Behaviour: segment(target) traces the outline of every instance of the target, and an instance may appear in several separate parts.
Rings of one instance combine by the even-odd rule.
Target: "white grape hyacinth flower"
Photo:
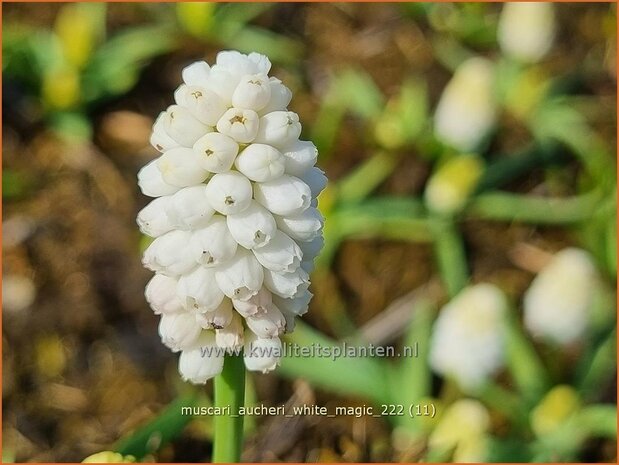
[[[271,64],[267,57],[256,53],[246,55],[232,50],[218,53],[215,65],[197,61],[182,71],[183,82],[173,95],[175,103],[160,114],[153,125],[151,144],[162,154],[138,172],[138,184],[145,195],[155,198],[138,214],[137,222],[142,232],[155,239],[144,253],[143,265],[156,273],[146,287],[146,300],[161,319],[159,330],[163,343],[174,351],[180,351],[179,370],[184,380],[201,385],[222,371],[225,353],[243,351],[245,364],[248,370],[267,372],[277,367],[282,353],[280,336],[294,328],[294,318],[307,312],[311,296],[308,273],[323,244],[322,231],[324,219],[317,209],[317,197],[327,184],[325,174],[315,166],[318,153],[313,142],[299,140],[301,125],[297,114],[287,109],[293,93],[279,80],[268,76]]]
[[[588,253],[583,250],[574,248],[567,248],[557,253],[539,273],[524,295],[524,324],[530,333],[536,337],[549,340],[559,345],[566,345],[577,341],[586,331],[589,321],[597,274],[592,259]]]
[[[535,63],[542,59],[552,48],[556,30],[555,21],[554,5],[550,2],[510,2],[504,4],[500,17],[497,32],[499,45],[505,54],[519,61],[526,63]]]
[[[494,285],[484,283],[467,287],[441,309],[432,332],[429,357],[430,365],[434,371],[444,376],[452,378],[465,390],[474,390],[482,385],[487,379],[501,368],[504,362],[505,327],[504,320],[507,307],[507,299],[501,290]]]
[[[475,152],[494,127],[497,119],[497,101],[494,93],[495,77],[495,69],[493,64],[488,58],[474,57],[466,60],[458,67],[454,75],[445,88],[438,103],[434,117],[434,130],[437,137],[446,144],[461,152]]]

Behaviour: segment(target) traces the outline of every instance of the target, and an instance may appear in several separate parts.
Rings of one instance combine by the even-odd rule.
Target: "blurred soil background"
[[[222,46],[181,34],[174,49],[147,62],[133,88],[88,110],[93,143],[70,143],[50,130],[43,119],[40,103],[29,97],[22,82],[9,78],[3,80],[3,444],[4,461],[80,461],[89,454],[105,449],[158,413],[186,387],[176,371],[176,356],[163,347],[157,334],[157,319],[144,301],[143,289],[151,274],[140,263],[141,239],[134,216],[148,201],[137,189],[136,172],[157,153],[147,143],[155,116],[171,102],[183,66],[199,58],[211,62]],[[432,108],[452,74],[435,57],[432,26],[411,13],[409,6],[392,4],[319,4],[277,4],[258,15],[251,24],[290,38],[299,48],[298,57],[287,63],[275,62],[273,73],[294,91],[291,107],[305,124],[304,138],[308,138],[334,73],[352,67],[366,71],[386,97],[393,95],[410,72],[425,77]],[[337,252],[329,281],[313,287],[316,296],[304,321],[332,335],[325,316],[334,298],[346,299],[354,322],[361,327],[398,298],[432,279],[436,272],[431,246],[391,240],[347,240]],[[387,422],[376,418],[258,418],[246,445],[245,461],[330,461],[367,462],[405,459]],[[559,32],[546,68],[559,73],[576,70],[585,63],[588,71],[578,85],[581,92],[597,97],[593,126],[612,148],[616,146],[614,5],[602,4],[563,4],[557,9]],[[566,228],[469,221],[463,227],[473,281],[497,282],[517,300],[534,276],[522,252],[524,243],[551,252],[574,242]],[[329,155],[318,161],[331,181],[338,180],[370,155],[368,129],[355,116],[344,117]],[[362,405],[358,401],[319,391],[302,381],[286,381],[275,375],[253,375],[257,400],[267,405],[314,403],[322,405]],[[433,164],[423,153],[407,150],[400,154],[398,169],[378,188],[380,193],[420,196]],[[208,419],[195,419],[182,435],[158,453],[161,462],[200,462],[210,455]],[[105,28],[109,36],[118,30],[148,23],[163,15],[175,15],[172,5],[124,4],[109,4]],[[50,29],[62,4],[10,4],[3,4],[3,22]],[[502,133],[491,141],[490,153],[518,151],[528,143],[526,130],[509,114],[501,114]],[[617,456],[612,444],[601,442],[588,446],[587,461],[612,461]],[[509,190],[527,192],[544,180],[544,168],[511,182]],[[575,185],[580,167],[571,161],[556,172],[559,189]],[[491,57],[496,46],[481,38],[477,48]],[[435,13],[437,22],[449,17],[453,6],[443,5]],[[603,400],[614,402],[616,386],[604,386]],[[483,5],[479,14],[496,15],[501,5]],[[559,364],[567,368],[570,364],[570,354],[562,354]]]

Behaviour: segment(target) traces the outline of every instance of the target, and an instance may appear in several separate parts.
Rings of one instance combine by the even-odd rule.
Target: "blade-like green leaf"
[[[83,93],[85,101],[89,102],[128,91],[137,81],[141,68],[148,63],[151,59],[172,49],[176,40],[169,27],[155,26],[144,26],[119,33],[104,44],[98,49],[84,72],[83,79]]]

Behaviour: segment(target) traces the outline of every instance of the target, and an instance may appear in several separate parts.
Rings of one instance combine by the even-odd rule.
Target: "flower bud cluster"
[[[552,47],[556,32],[555,15],[553,2],[507,2],[503,6],[498,25],[497,38],[502,51],[511,58],[524,63],[536,63],[546,56]]]
[[[461,152],[474,152],[478,150],[497,122],[497,101],[494,89],[496,83],[495,66],[488,58],[474,57],[466,60],[459,66],[444,90],[437,105],[434,117],[434,129],[436,137],[447,145]]]
[[[159,330],[163,343],[174,351],[180,351],[179,369],[183,379],[201,384],[222,371],[225,350],[237,351],[243,348],[247,369],[266,372],[275,368],[281,353],[280,335],[294,329],[294,318],[305,313],[312,295],[308,288],[314,259],[322,247],[323,218],[317,208],[317,196],[327,183],[324,173],[316,166],[317,150],[312,142],[299,140],[301,125],[297,114],[287,110],[292,94],[277,78],[267,76],[271,66],[267,57],[254,53],[247,55],[232,51],[220,52],[213,67],[204,62],[195,62],[183,70],[183,84],[174,92],[175,103],[159,115],[154,124],[151,143],[162,155],[145,166],[138,174],[139,186],[144,194],[156,198],[137,215],[141,232],[155,238],[143,255],[143,265],[156,273],[146,288],[146,297],[156,314],[162,315]]]
[[[555,254],[548,264],[540,271],[525,294],[523,299],[524,309],[524,324],[527,329],[534,337],[550,341],[560,346],[568,345],[577,342],[585,333],[589,325],[597,278],[597,274],[592,257],[584,250],[570,247],[562,250]]]
[[[502,367],[504,362],[505,328],[504,320],[507,309],[507,298],[499,288],[491,284],[482,283],[467,287],[442,308],[434,325],[430,344],[429,363],[433,370],[437,373],[455,380],[461,388],[471,391],[477,389]]]

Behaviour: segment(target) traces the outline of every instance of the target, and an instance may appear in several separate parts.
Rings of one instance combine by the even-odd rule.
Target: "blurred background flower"
[[[414,415],[247,417],[244,461],[494,461],[499,462],[616,461],[616,7],[612,4],[491,4],[481,3],[339,4],[199,3],[9,4],[3,6],[3,461],[24,461],[99,461],[203,462],[210,460],[214,425],[209,415],[181,415],[181,406],[210,407],[212,391],[181,383],[174,357],[159,344],[154,317],[143,294],[149,276],[139,259],[151,241],[137,232],[135,216],[148,203],[134,183],[138,169],[157,156],[148,141],[159,110],[170,105],[183,68],[196,60],[211,62],[220,49],[268,54],[276,74],[295,95],[291,104],[303,122],[302,138],[317,144],[318,164],[331,181],[318,198],[318,208],[325,219],[324,248],[312,273],[312,308],[285,341],[302,345],[371,344],[394,348],[417,347],[416,357],[326,359],[284,357],[276,376],[251,375],[246,392],[246,405],[323,405],[328,408],[401,405]],[[488,285],[505,299],[491,319],[461,309],[463,294]],[[462,383],[473,372],[453,369],[456,354],[476,369],[472,355],[477,349],[490,362],[472,384]],[[492,339],[495,353],[473,344],[480,333]],[[445,326],[465,335],[437,345]],[[325,178],[318,169],[306,181],[319,191]],[[452,363],[449,370],[429,357],[430,349]],[[311,241],[306,246],[318,251],[323,241]],[[462,311],[458,324],[445,324]]]

